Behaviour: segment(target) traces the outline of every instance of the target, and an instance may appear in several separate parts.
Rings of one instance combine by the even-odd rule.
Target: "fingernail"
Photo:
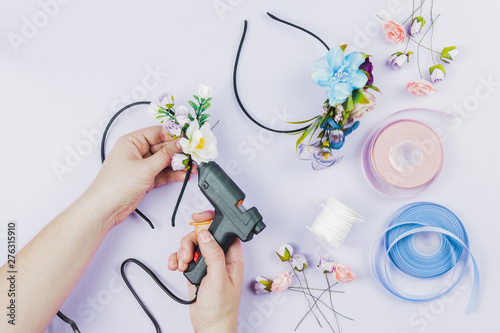
[[[202,230],[199,234],[200,237],[203,243],[207,243],[211,241],[213,239],[211,233],[205,230]]]
[[[175,263],[174,260],[170,260],[168,264],[170,268],[171,267],[174,266]]]
[[[176,146],[180,149],[182,149],[182,147],[180,143],[180,140],[177,140],[176,142]]]

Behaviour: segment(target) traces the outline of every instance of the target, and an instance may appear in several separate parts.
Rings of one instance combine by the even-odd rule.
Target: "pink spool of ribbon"
[[[417,117],[409,116],[417,110],[406,110],[397,113],[387,118],[370,134],[363,147],[362,162],[365,174],[372,185],[381,192],[392,197],[403,198],[415,196],[426,189],[436,180],[442,169],[444,157],[443,148],[440,138],[428,124]],[[423,113],[430,112],[434,115],[443,113],[437,111],[423,110]]]

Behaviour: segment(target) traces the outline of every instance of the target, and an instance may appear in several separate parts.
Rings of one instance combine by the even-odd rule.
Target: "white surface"
[[[379,25],[373,13],[390,8],[402,10],[394,16],[401,21],[411,12],[411,1],[246,1],[240,0],[164,2],[127,0],[118,2],[72,1],[59,7],[59,12],[15,53],[7,37],[11,31],[20,35],[24,17],[30,19],[42,9],[36,0],[0,2],[0,55],[1,165],[0,220],[3,226],[10,219],[19,221],[19,246],[23,246],[45,225],[83,192],[99,170],[99,148],[87,141],[82,131],[96,130],[133,93],[137,94],[150,68],[170,73],[159,77],[160,85],[147,78],[148,95],[137,99],[155,99],[165,88],[173,91],[177,101],[187,101],[201,82],[214,87],[213,118],[221,121],[216,130],[220,145],[220,165],[227,170],[236,163],[241,167],[234,179],[247,195],[246,206],[257,205],[269,227],[244,247],[246,266],[239,322],[254,326],[240,332],[291,332],[308,307],[301,295],[286,293],[277,305],[269,306],[270,296],[253,296],[249,284],[257,274],[273,278],[287,268],[273,253],[274,248],[288,241],[314,261],[329,249],[332,259],[352,267],[359,279],[341,288],[347,292],[335,299],[336,308],[356,321],[341,320],[342,332],[492,332],[496,329],[499,291],[498,245],[499,159],[498,128],[499,83],[488,91],[480,81],[489,78],[500,83],[498,66],[499,2],[486,0],[464,2],[436,1],[435,12],[443,14],[436,24],[435,46],[458,45],[461,55],[455,64],[447,66],[448,76],[433,96],[418,98],[403,91],[407,80],[418,78],[415,59],[404,71],[395,72],[383,65],[390,54],[402,49],[385,41],[379,29],[375,37],[362,39],[360,33]],[[464,313],[473,281],[468,273],[455,294],[439,302],[413,303],[395,298],[377,284],[369,268],[369,250],[392,212],[406,203],[426,200],[449,206],[465,223],[481,273],[481,288],[477,312],[467,317]],[[244,104],[260,121],[268,121],[277,111],[295,115],[288,120],[308,119],[319,112],[325,91],[308,80],[312,62],[325,54],[322,46],[309,36],[266,18],[266,10],[312,30],[331,45],[349,43],[374,56],[376,85],[383,91],[375,110],[363,118],[360,128],[347,140],[341,165],[315,173],[307,162],[297,160],[294,150],[295,137],[269,134],[258,129],[243,116],[233,96],[231,79],[233,62],[245,18],[249,20],[249,30],[240,66],[239,87]],[[182,274],[166,271],[166,256],[177,249],[180,238],[189,231],[189,214],[207,208],[194,181],[190,182],[178,227],[172,229],[168,222],[180,185],[171,185],[154,191],[139,205],[158,227],[152,231],[135,214],[111,232],[61,310],[78,323],[82,332],[153,332],[152,324],[120,282],[119,267],[124,258],[137,257],[155,269],[172,288],[181,294],[185,284]],[[448,133],[449,146],[442,175],[426,192],[411,200],[394,200],[377,193],[364,177],[360,163],[361,146],[374,125],[394,111],[411,107],[427,107],[449,111],[462,109],[462,123]],[[322,208],[313,202],[324,201],[332,195],[365,217],[367,221],[355,227],[339,251],[324,247],[305,226],[311,223]],[[142,273],[130,267],[136,278],[133,283],[166,332],[191,332],[187,308],[171,301]],[[116,121],[109,143],[125,132],[157,123],[146,114],[136,110]],[[54,162],[66,164],[68,150],[89,149],[59,181],[53,169]],[[298,331],[307,332],[321,331],[310,316]],[[58,318],[54,320],[47,332],[70,332]],[[232,3],[230,9],[218,15],[215,5]],[[311,271],[311,284],[322,287],[323,281]],[[425,73],[430,56],[422,52],[422,63]]]

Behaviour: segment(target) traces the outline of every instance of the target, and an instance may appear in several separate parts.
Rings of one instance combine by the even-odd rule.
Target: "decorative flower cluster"
[[[211,105],[211,88],[204,85],[199,85],[198,95],[193,96],[196,102],[192,101],[188,102],[195,112],[190,112],[186,106],[180,105],[174,108],[174,98],[172,94],[168,92],[163,93],[159,98],[157,102],[150,103],[148,110],[151,113],[157,115],[156,119],[160,119],[169,135],[175,139],[180,137],[180,144],[184,153],[174,155],[171,166],[173,170],[181,170],[187,167],[191,159],[199,164],[205,162],[215,159],[218,155],[216,138],[212,132],[208,120],[211,115],[204,113]]]
[[[418,42],[414,38],[422,33],[426,25],[426,21],[422,15],[422,10],[425,0],[421,0],[420,6],[416,9],[414,8],[410,17],[401,24],[392,20],[387,19],[382,22],[382,28],[389,42],[397,44],[407,42],[404,52],[397,52],[392,54],[388,61],[389,66],[395,69],[402,69],[410,60],[410,56],[414,53],[408,50],[409,42],[411,41],[417,44],[417,63],[420,76],[420,79],[409,81],[406,87],[407,91],[417,96],[422,96],[434,93],[436,89],[429,80],[424,79],[420,69],[420,59],[419,55],[421,48],[428,50],[431,56],[433,65],[429,67],[429,79],[434,83],[444,80],[446,76],[446,72],[443,64],[436,64],[435,54],[439,54],[439,59],[444,63],[449,64],[457,58],[459,49],[455,46],[444,47],[441,52],[433,50],[432,41],[434,24],[438,17],[434,18],[432,11],[433,5],[431,4],[429,16],[431,23],[427,30]],[[429,31],[431,31],[430,46],[428,47],[421,44]],[[408,21],[410,22],[407,27],[408,35],[403,26]],[[416,12],[420,9],[420,16],[415,16]]]
[[[337,326],[340,332],[337,316],[339,315],[348,319],[352,319],[342,315],[336,311],[333,305],[331,294],[332,292],[343,293],[332,289],[337,283],[347,283],[356,279],[355,274],[346,266],[339,264],[335,264],[331,259],[321,257],[317,266],[321,274],[324,274],[328,288],[326,289],[310,288],[306,276],[305,271],[308,267],[308,263],[306,257],[302,254],[294,254],[293,247],[287,243],[277,248],[276,253],[282,262],[288,262],[293,273],[286,272],[279,274],[273,281],[260,275],[255,279],[254,288],[256,294],[263,294],[275,292],[283,292],[286,290],[303,293],[308,303],[309,310],[296,327],[296,329],[310,312],[314,315],[320,326],[322,326],[315,312],[317,310],[327,322],[330,327],[335,332],[329,321],[323,313],[319,306],[321,304],[334,313]],[[330,306],[320,299],[327,291],[330,298]],[[301,287],[290,287],[294,275]],[[332,285],[328,276],[332,276],[337,282]],[[313,295],[313,290],[322,292],[319,296]],[[305,283],[300,279],[298,273],[302,273],[303,278]]]
[[[311,122],[307,129],[301,132],[296,145],[299,158],[312,161],[313,170],[320,170],[333,165],[341,160],[343,156],[334,156],[333,150],[338,150],[344,145],[345,137],[359,126],[359,120],[365,113],[374,109],[376,97],[367,90],[371,89],[378,92],[378,88],[373,85],[373,66],[368,55],[361,52],[353,52],[345,55],[346,44],[327,51],[327,55],[313,63],[313,71],[310,76],[311,80],[319,85],[327,88],[327,99],[322,106],[320,115],[308,120],[292,123],[299,124]],[[302,143],[309,137],[308,143]],[[319,135],[314,136],[319,129]]]

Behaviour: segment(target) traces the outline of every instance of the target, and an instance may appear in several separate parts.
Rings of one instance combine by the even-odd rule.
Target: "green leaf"
[[[342,113],[343,117],[343,119],[339,124],[342,128],[342,130],[347,120],[350,113],[354,108],[354,105],[352,96],[351,94],[343,104],[344,110]]]
[[[211,104],[207,102],[208,103],[203,104],[201,108],[201,110],[202,112],[209,108],[211,105]]]
[[[200,104],[200,100],[198,96],[197,95],[193,95],[193,96]]]
[[[296,146],[296,150],[298,150],[298,147],[310,133],[316,130],[321,122],[322,118],[318,117],[314,120],[314,121],[307,129],[303,131],[300,137],[298,138]]]
[[[195,118],[190,114],[192,113],[188,113],[188,119],[189,117],[190,121],[194,121]],[[186,125],[188,125],[187,123]]]
[[[210,115],[206,114],[202,115],[201,114],[200,121],[204,121],[210,117]]]
[[[344,45],[340,45],[341,50],[342,50],[344,53],[347,47],[347,44],[342,44]]]
[[[174,104],[173,103],[171,104],[166,104],[167,109],[169,109],[173,108]]]
[[[188,102],[195,111],[198,111],[198,106],[192,101],[188,101]]]
[[[377,87],[373,85],[369,85],[367,86],[366,87],[366,88],[371,89],[381,94],[381,92],[378,87]]]
[[[205,103],[206,101],[206,99],[202,98],[201,99],[201,104]]]
[[[303,124],[311,121],[317,118],[318,117],[320,116],[316,116],[312,118],[307,120],[294,122],[288,122],[286,123],[293,124]]]
[[[370,102],[364,95],[361,89],[357,89],[353,91],[352,96],[353,102],[357,104],[369,104]]]

